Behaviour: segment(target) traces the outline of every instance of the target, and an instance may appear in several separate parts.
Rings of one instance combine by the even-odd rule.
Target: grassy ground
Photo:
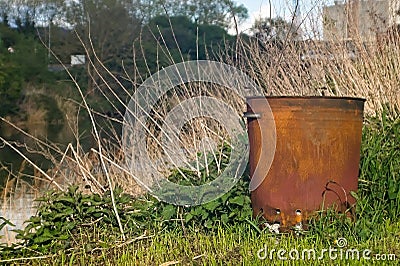
[[[127,239],[123,240],[112,217],[112,211],[87,213],[90,207],[99,206],[99,210],[108,209],[110,202],[109,196],[90,198],[93,203],[69,213],[65,208],[69,206],[79,206],[90,199],[75,191],[68,193],[54,193],[46,199],[47,203],[41,210],[41,219],[31,220],[28,224],[44,228],[45,233],[29,235],[21,231],[23,242],[10,248],[0,247],[0,262],[13,264],[50,265],[235,265],[286,265],[396,265],[400,259],[400,221],[397,217],[400,213],[400,189],[397,181],[400,170],[400,120],[389,119],[384,115],[377,119],[367,119],[363,132],[363,141],[356,221],[328,210],[317,214],[310,222],[309,230],[302,232],[276,235],[256,227],[256,221],[252,220],[249,214],[248,194],[245,189],[246,183],[240,183],[225,200],[236,202],[239,194],[246,199],[234,208],[228,209],[223,201],[211,208],[212,204],[203,209],[202,218],[197,216],[188,221],[184,217],[196,209],[176,208],[150,200],[129,200],[121,194],[116,196],[117,204],[129,214],[120,216],[126,230],[125,235]],[[221,218],[221,213],[229,212],[246,214],[242,220],[238,214],[225,223]],[[74,222],[76,226],[65,230],[66,236],[55,232],[58,225],[65,226]],[[210,219],[212,226],[205,226]]]
[[[260,265],[281,264],[278,255],[278,250],[285,249],[286,253],[280,255],[290,261],[305,265],[337,264],[353,264],[365,265],[368,261],[361,258],[360,262],[350,256],[342,255],[341,250],[345,253],[349,249],[357,249],[362,253],[366,248],[371,250],[371,259],[377,254],[399,254],[400,246],[397,242],[396,236],[389,233],[400,230],[399,224],[391,225],[387,224],[378,229],[388,233],[382,237],[376,236],[367,241],[361,243],[352,237],[348,237],[348,245],[342,249],[338,248],[334,240],[328,240],[317,235],[309,234],[299,237],[292,235],[273,236],[269,234],[258,234],[251,228],[247,226],[236,226],[224,229],[220,228],[216,231],[207,234],[190,232],[187,236],[177,232],[158,235],[150,239],[138,242],[118,250],[113,258],[104,257],[103,261],[112,265],[116,262],[121,265],[127,264],[134,265],[157,265],[168,262],[179,264],[193,264],[202,265],[206,264],[217,265],[235,265],[239,264],[248,265]],[[316,255],[310,257],[305,253],[305,261],[301,261],[304,250],[314,250]],[[336,249],[331,255],[322,253],[324,249]],[[323,256],[322,261],[317,257]]]
[[[68,253],[61,251],[47,257],[36,259],[18,261],[24,264],[29,262],[34,265],[169,265],[281,265],[284,259],[290,265],[398,265],[400,246],[398,242],[400,229],[400,223],[388,221],[376,228],[377,232],[365,241],[361,241],[349,233],[346,237],[347,245],[342,248],[338,247],[337,239],[331,239],[315,234],[307,233],[301,236],[289,235],[283,235],[275,236],[267,233],[259,234],[251,226],[235,226],[228,228],[219,228],[212,232],[197,232],[189,230],[185,235],[181,230],[157,233],[146,238],[126,244],[109,243],[108,239],[103,239],[107,248],[92,248],[86,245],[84,249]],[[309,253],[312,249],[316,253]]]

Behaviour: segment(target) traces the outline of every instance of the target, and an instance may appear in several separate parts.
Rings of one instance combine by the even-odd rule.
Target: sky
[[[254,23],[256,19],[268,17],[278,17],[278,16],[290,21],[292,17],[294,11],[293,0],[234,0],[238,4],[243,4],[248,10],[249,18],[243,23],[239,26],[239,31],[246,32],[248,33],[248,31]],[[299,0],[300,9],[301,13],[301,18],[303,31],[308,31],[310,27],[321,27],[318,25],[310,25],[313,23],[320,23],[321,17],[321,11],[320,7],[323,5],[328,5],[333,3],[333,0]]]

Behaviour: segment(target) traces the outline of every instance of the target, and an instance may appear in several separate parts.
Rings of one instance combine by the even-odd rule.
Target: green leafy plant
[[[7,219],[2,216],[0,216],[0,223],[1,221],[0,226],[0,230],[2,230],[6,225],[15,226],[14,224],[13,224]],[[0,237],[1,239],[1,235]]]
[[[111,234],[117,235],[118,224],[112,209],[111,195],[109,191],[102,196],[95,194],[83,194],[79,191],[77,186],[72,186],[65,192],[50,191],[37,200],[40,204],[37,211],[37,214],[26,221],[26,227],[22,230],[15,230],[17,234],[16,238],[22,240],[25,246],[30,249],[45,253],[52,252],[62,248],[69,248],[73,246],[73,237],[82,234],[82,231],[90,233],[94,224],[99,228],[107,228]],[[129,205],[131,198],[128,194],[123,194],[121,188],[115,188],[114,193],[118,210],[121,214],[121,219],[126,225],[126,230],[130,229],[129,225],[130,221],[129,215],[133,208]]]
[[[235,223],[245,222],[247,219],[251,218],[252,212],[248,188],[248,180],[240,180],[234,188],[220,198],[203,205],[191,207],[185,214],[185,222],[197,226],[203,225],[204,227],[209,229],[217,227],[220,225],[231,225]]]
[[[251,217],[252,213],[248,188],[249,184],[249,177],[247,172],[231,190],[224,194],[220,197],[208,203],[196,206],[186,207],[177,207],[172,205],[160,203],[160,216],[164,221],[179,218],[183,221],[184,225],[188,225],[193,227],[205,229],[205,230],[214,229],[219,226],[231,225],[240,222],[244,222]],[[207,170],[203,169],[200,173],[200,179],[196,172],[189,171],[185,169],[176,170],[169,176],[169,180],[184,186],[202,185],[213,180],[218,176],[218,172],[224,171],[229,162],[229,157],[231,153],[231,147],[225,143],[219,148],[215,156],[207,155],[209,164]],[[221,162],[217,162],[215,158],[222,158]],[[182,177],[181,173],[185,174],[186,180]],[[198,157],[202,158],[203,154],[198,154]]]
[[[37,200],[39,204],[37,214],[26,221],[26,227],[22,230],[16,230],[18,239],[23,242],[22,249],[20,244],[8,248],[3,246],[3,252],[9,256],[23,256],[32,252],[44,254],[54,253],[61,249],[73,251],[77,249],[87,248],[89,242],[91,249],[102,243],[99,239],[106,238],[120,239],[121,235],[118,229],[118,224],[112,208],[111,194],[108,190],[104,195],[94,194],[83,194],[76,186],[72,186],[65,192],[50,191]],[[125,232],[130,238],[150,232],[154,233],[166,230],[183,230],[187,227],[195,228],[202,231],[215,230],[221,227],[243,223],[250,219],[252,214],[248,190],[248,178],[239,181],[233,189],[221,197],[204,205],[189,207],[181,207],[157,201],[154,197],[147,195],[134,199],[123,193],[121,188],[115,188],[114,193],[117,209]],[[6,219],[3,223],[10,223]]]

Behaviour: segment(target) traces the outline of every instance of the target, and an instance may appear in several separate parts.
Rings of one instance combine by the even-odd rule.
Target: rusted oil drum
[[[363,118],[364,99],[344,97],[248,97],[247,104],[248,133],[250,144],[250,173],[252,178],[263,178],[262,182],[256,189],[251,192],[252,208],[255,216],[262,214],[270,223],[278,223],[284,228],[288,228],[308,219],[315,211],[328,207],[336,207],[338,211],[345,211],[355,205],[355,200],[349,192],[357,191]],[[276,150],[271,164],[265,166],[271,145],[271,119],[274,119],[276,128]],[[273,115],[263,115],[271,111]],[[265,98],[269,102],[269,108],[266,104]]]

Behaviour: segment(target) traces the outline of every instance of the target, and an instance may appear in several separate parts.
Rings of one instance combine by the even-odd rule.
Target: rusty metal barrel
[[[317,211],[328,207],[332,207],[341,212],[351,209],[355,206],[355,199],[350,192],[357,192],[363,117],[364,99],[345,97],[317,97],[247,97],[247,105],[248,133],[250,144],[250,172],[251,178],[261,178],[262,182],[251,194],[252,207],[255,216],[262,214],[270,223],[278,223],[284,228],[288,228],[306,220]],[[271,119],[275,121],[276,135],[276,148],[272,163],[268,165],[267,151],[271,148]],[[263,115],[272,111],[273,116]]]

